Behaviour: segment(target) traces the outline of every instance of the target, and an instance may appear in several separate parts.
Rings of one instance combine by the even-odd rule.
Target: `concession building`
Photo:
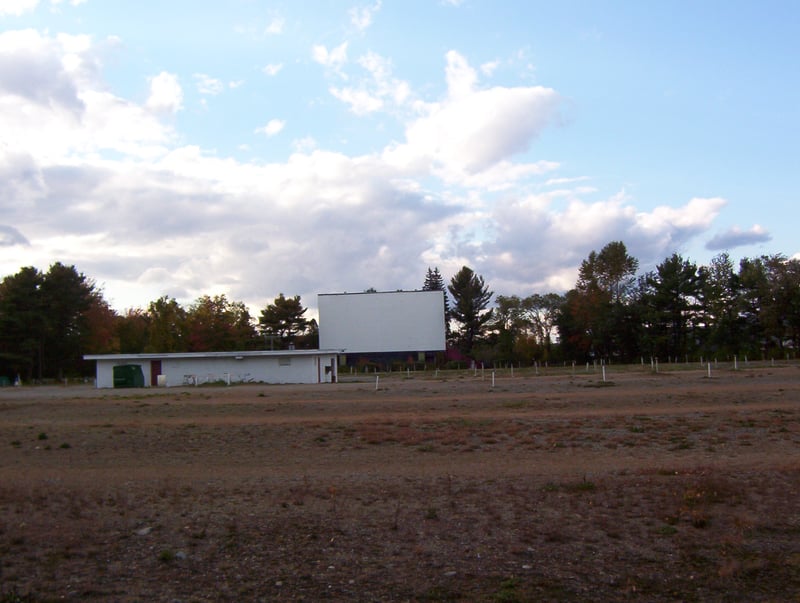
[[[228,352],[117,354],[105,355],[86,355],[83,359],[96,361],[96,383],[98,388],[123,387],[199,385],[206,383],[322,383],[335,382],[337,378],[337,350],[280,350],[276,351],[250,351]]]

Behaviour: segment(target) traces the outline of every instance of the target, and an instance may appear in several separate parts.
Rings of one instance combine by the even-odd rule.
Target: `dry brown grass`
[[[653,375],[641,370],[613,374],[613,384],[600,385],[594,375],[501,376],[495,389],[471,373],[382,377],[379,391],[367,380],[323,386],[249,386],[172,390],[6,389],[0,393],[0,595],[15,592],[37,601],[71,600],[290,601],[303,600],[410,601],[796,601],[800,586],[800,375],[795,367],[760,367],[708,380],[702,370]]]

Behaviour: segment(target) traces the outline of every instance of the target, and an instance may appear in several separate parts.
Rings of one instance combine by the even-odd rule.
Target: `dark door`
[[[158,376],[161,375],[162,367],[161,360],[152,360],[150,365],[151,371],[151,386],[158,386]]]

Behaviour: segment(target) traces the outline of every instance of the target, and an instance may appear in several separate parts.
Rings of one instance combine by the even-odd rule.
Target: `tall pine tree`
[[[493,310],[486,310],[493,294],[484,283],[484,278],[476,274],[468,267],[464,266],[452,279],[448,289],[454,300],[454,306],[451,312],[451,317],[459,323],[461,327],[457,335],[457,343],[462,353],[469,356],[472,352],[474,345],[482,336],[486,326],[493,317]]]

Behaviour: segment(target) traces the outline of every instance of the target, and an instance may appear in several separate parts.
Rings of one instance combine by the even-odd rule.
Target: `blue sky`
[[[447,279],[468,264],[499,294],[562,292],[574,285],[580,260],[610,241],[622,239],[645,271],[675,252],[702,265],[724,250],[735,259],[775,253],[797,256],[796,179],[800,133],[799,46],[800,5],[794,2],[493,2],[481,0],[264,2],[257,0],[218,2],[86,0],[0,0],[0,273],[8,275],[29,264],[44,270],[56,261],[72,264],[95,280],[115,308],[143,307],[163,294],[187,304],[202,294],[222,294],[259,310],[280,293],[299,294],[314,311],[317,293],[420,288],[427,268],[437,266]]]

